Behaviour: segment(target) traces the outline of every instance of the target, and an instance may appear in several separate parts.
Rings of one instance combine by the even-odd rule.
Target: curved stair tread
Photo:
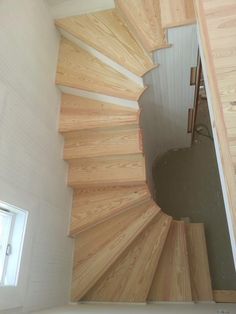
[[[204,227],[204,223],[187,223],[186,226],[187,246],[188,250],[189,261],[191,281],[192,293],[194,301],[213,301],[213,293],[211,283],[211,279],[209,267],[207,251],[205,235]]]
[[[135,185],[144,184],[146,180],[145,160],[143,154],[134,154],[130,155],[110,156],[82,159],[74,159],[69,161],[69,165],[68,184],[72,187],[76,188],[85,187],[92,187],[122,185]]]
[[[89,14],[64,18],[56,21],[56,25],[76,37],[80,39],[90,46],[94,48],[111,59],[137,75],[142,76],[147,72],[155,67],[150,57],[136,41],[130,33],[113,8],[113,10],[102,11]]]
[[[67,132],[64,136],[64,159],[69,160],[77,158],[84,158],[106,156],[135,154],[142,153],[142,148],[140,136],[140,129],[134,126],[124,126],[116,128],[108,128],[97,130],[83,130],[71,132]]]
[[[105,64],[77,45],[66,39],[62,38],[60,45],[56,79],[56,84],[101,94],[137,101],[146,88],[140,86],[116,70]]]
[[[146,185],[142,185],[134,187],[133,186],[121,187],[107,187],[103,188],[79,190],[75,190],[73,197],[72,214],[70,230],[70,235],[74,237],[78,235],[79,233],[107,220],[119,214],[120,214],[134,206],[135,206],[142,202],[146,199],[150,198],[150,194],[148,189]]]
[[[170,45],[168,44],[165,32],[162,27],[161,22],[159,0],[116,0],[117,9],[119,13],[122,18],[127,24],[130,30],[148,52],[151,52],[157,49],[169,47]]]
[[[176,27],[184,25],[192,24],[196,22],[196,20],[193,0],[159,0],[160,2],[161,16],[162,28],[167,28]]]
[[[188,301],[192,301],[190,274],[188,259],[187,245],[186,240],[185,223],[181,221],[172,221],[168,236],[167,237],[163,251],[157,267],[156,273],[153,280],[152,286],[149,293],[148,300],[153,301],[172,301],[176,302],[181,301],[183,302]]]
[[[72,95],[68,94],[62,94],[62,100],[60,116],[60,126],[59,128],[60,132],[67,132],[85,129],[113,127],[125,125],[139,125],[139,111],[136,109],[126,107],[118,106],[114,104],[98,101],[82,97]]]
[[[75,242],[74,257],[74,262],[72,280],[72,289],[71,294],[72,300],[76,301],[80,300],[97,281],[116,260],[155,216],[159,213],[159,209],[153,201],[149,199],[127,211],[122,214],[115,217],[88,230],[81,233]]]
[[[106,301],[111,302],[145,302],[151,285],[152,281],[168,232],[172,218],[161,212],[157,215],[156,215],[148,225],[139,235],[126,250],[101,278],[90,290],[84,297],[83,300],[88,301],[98,301],[102,302]]]

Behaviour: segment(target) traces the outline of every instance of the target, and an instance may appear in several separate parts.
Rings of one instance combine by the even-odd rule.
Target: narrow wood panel
[[[83,49],[66,39],[62,38],[60,45],[56,79],[56,84],[70,87],[92,92],[99,93],[120,98],[132,100],[138,100],[145,88],[141,87],[123,75],[107,65],[103,63]]]
[[[162,27],[167,28],[171,27],[175,27],[185,25],[192,24],[196,22],[195,14],[194,9],[193,0],[160,0],[161,17]]]
[[[64,144],[64,159],[68,160],[71,159],[78,158],[97,157],[104,156],[121,155],[136,154],[142,152],[140,142],[140,130],[136,127],[128,126],[130,127],[109,128],[97,130],[85,130],[65,133],[64,136],[65,141]]]
[[[162,48],[169,47],[166,36],[165,32],[162,28],[161,23],[160,13],[159,0],[116,0],[117,9],[119,13],[122,18],[127,24],[130,30],[134,35],[141,43],[146,50],[150,52]]]
[[[208,259],[206,243],[204,228],[204,225],[200,223],[190,223],[186,225],[187,245],[188,251],[190,271],[192,292],[193,300],[196,301],[213,301],[213,298],[211,282]]]
[[[217,142],[216,149],[218,149],[218,162],[221,169],[220,174],[224,183],[223,188],[224,196],[226,199],[226,207],[230,236],[232,245],[233,255],[235,258],[236,224],[236,188],[234,156],[232,154],[231,145],[235,145],[236,126],[235,113],[234,107],[236,102],[236,75],[235,77],[236,62],[234,57],[236,46],[235,17],[236,19],[236,5],[235,1],[229,0],[221,1],[195,0],[195,9],[198,22],[202,49],[204,53],[205,61],[205,71],[207,71],[207,76],[209,88],[208,92],[211,100],[210,104],[213,116],[213,121],[214,127],[217,134]]]
[[[137,236],[155,216],[159,211],[156,205],[150,200],[125,212],[121,215],[116,216],[112,219],[96,226],[94,228],[81,233],[75,242],[74,259],[71,296],[73,301],[76,301],[82,298],[86,293],[108,269]]]
[[[160,259],[158,264],[156,273],[154,277],[151,289],[149,295],[148,300],[155,301],[192,301],[191,287],[190,278],[190,274],[188,260],[186,237],[185,228],[185,223],[180,221],[173,221],[171,225],[167,239]]]
[[[236,290],[214,290],[213,292],[214,300],[215,302],[220,303],[236,303]]]
[[[104,188],[96,189],[75,190],[73,197],[72,214],[70,230],[70,235],[75,237],[79,233],[113,217],[132,207],[150,197],[149,191],[146,185],[143,185],[135,187],[108,187]]]
[[[171,222],[171,218],[163,213],[159,213],[127,249],[116,262],[84,297],[83,300],[90,301],[129,302],[145,302],[147,297],[158,262],[160,256],[162,251]]]
[[[68,17],[66,18],[57,20],[56,25],[78,38],[116,62],[137,75],[142,76],[148,71],[155,67],[150,57],[136,41],[122,21],[120,19],[114,10],[108,10],[85,15]]]
[[[62,94],[62,100],[60,118],[60,126],[59,128],[60,132],[66,132],[80,130],[84,129],[99,128],[112,127],[124,125],[138,125],[139,121],[138,122],[139,112],[135,109],[122,107],[117,105],[93,100],[91,99],[81,97],[67,94]]]
[[[140,184],[145,183],[146,179],[145,168],[145,160],[142,154],[137,154],[133,155],[128,155],[105,157],[94,158],[84,159],[79,159],[71,160],[69,166],[69,170],[68,181],[69,185],[76,188],[83,187],[96,186],[119,185],[125,185]]]

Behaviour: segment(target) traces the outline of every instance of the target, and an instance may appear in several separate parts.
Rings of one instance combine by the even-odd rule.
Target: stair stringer
[[[133,221],[131,225],[132,226],[136,226],[132,232],[132,227],[130,227],[129,231],[126,230],[124,238],[122,234],[116,237],[115,243],[109,243],[106,247],[108,252],[113,251],[112,255],[107,254],[105,249],[98,252],[98,260],[95,255],[89,257],[89,261],[87,265],[83,260],[83,265],[81,268],[76,262],[75,265],[80,275],[77,274],[73,279],[72,290],[72,297],[73,301],[79,301],[89,290],[93,288],[106,272],[110,268],[111,268],[122,255],[125,250],[130,248],[128,247],[133,244],[135,240],[138,236],[148,225],[157,214],[154,212],[150,212],[144,224]],[[138,109],[139,104],[139,100],[135,101],[118,98],[117,97],[99,94],[93,91],[86,91],[66,86],[68,87],[62,87],[62,90],[67,93],[79,96],[86,97],[99,101],[104,101],[114,103],[119,106],[124,106]],[[130,79],[135,80],[139,83],[140,86],[144,86],[143,78],[137,79],[127,71],[124,72],[120,67],[120,65],[113,63],[102,56],[97,54],[98,52],[94,51],[91,47],[86,47],[90,52],[93,51],[94,56],[101,60],[105,65],[108,61],[109,65],[118,71],[122,71],[128,75]],[[103,223],[108,224],[118,216],[125,215],[130,208],[128,208],[115,216],[108,217],[109,219],[98,222],[93,226],[88,227],[77,236],[77,242],[81,238],[83,238],[85,233],[92,232],[97,228],[101,227]],[[118,249],[114,249],[114,245],[120,242],[122,244]],[[95,275],[92,274],[96,268]],[[77,44],[82,45],[78,41]],[[90,244],[94,246],[94,243]],[[131,232],[128,237],[129,232]]]

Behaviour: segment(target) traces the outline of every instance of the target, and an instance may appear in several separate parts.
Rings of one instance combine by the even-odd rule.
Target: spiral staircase
[[[56,24],[63,36],[61,40],[58,63],[56,83],[70,93],[63,93],[60,117],[60,131],[64,137],[64,159],[69,162],[68,184],[74,191],[71,217],[70,236],[75,238],[74,257],[71,292],[71,301],[96,302],[136,302],[140,303],[164,301],[169,302],[181,302],[213,301],[204,230],[203,223],[187,223],[183,221],[176,221],[164,213],[153,200],[146,182],[145,158],[139,121],[140,110],[131,106],[123,106],[122,103],[136,102],[146,90],[142,78],[145,74],[157,67],[152,61],[151,52],[157,49],[175,49],[168,44],[166,27],[170,26],[166,12],[165,1],[143,0],[117,0],[115,9],[78,16],[69,17],[57,20]],[[120,100],[110,104],[93,95],[105,95]],[[186,13],[180,25],[192,23],[194,19]],[[175,1],[180,3],[192,1]]]

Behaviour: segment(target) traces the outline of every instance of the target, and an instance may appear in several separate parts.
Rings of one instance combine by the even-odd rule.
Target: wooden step
[[[181,221],[173,221],[170,228],[169,232],[157,269],[148,298],[148,300],[153,301],[168,301],[172,302],[179,301],[192,301],[191,287],[190,278],[190,273],[189,269],[187,248],[185,227],[185,223]]]
[[[103,54],[132,72],[139,76],[143,76],[148,71],[155,67],[150,57],[136,41],[127,28],[117,15],[115,9],[111,10],[107,10],[79,16],[73,16],[57,20],[56,25],[84,42],[90,46],[96,49]]]
[[[204,229],[204,225],[201,223],[191,223],[186,225],[187,245],[188,251],[190,271],[192,292],[193,300],[196,301],[213,301],[213,297],[209,267],[207,251],[205,235]]]
[[[93,92],[125,99],[133,100],[137,101],[145,89],[145,88],[138,85],[117,71],[102,62],[83,49],[66,39],[62,38],[60,45],[56,79],[56,84],[69,87],[76,88],[82,90]]]
[[[85,129],[112,127],[126,125],[138,125],[139,121],[139,111],[136,109],[119,106],[112,104],[81,97],[67,94],[62,94],[62,100],[60,118],[60,126],[59,128],[60,132],[67,132]]]
[[[161,23],[159,0],[116,0],[116,5],[118,12],[122,18],[125,22],[132,33],[149,53],[157,49],[169,47],[166,36],[165,32],[162,28]]]
[[[147,186],[144,185],[133,187],[134,186],[121,187],[110,187],[93,189],[75,190],[74,192],[73,199],[72,214],[70,230],[70,236],[75,237],[81,232],[95,226],[96,225],[124,212],[125,211],[148,198],[150,198],[150,194]]]
[[[69,160],[77,158],[84,158],[106,156],[118,155],[135,154],[142,153],[142,148],[140,136],[140,129],[136,127],[129,126],[127,127],[109,128],[97,130],[86,130],[70,132],[64,134],[64,159]]]
[[[184,25],[192,24],[196,22],[194,7],[193,0],[159,0],[160,2],[161,16],[162,28],[167,28],[176,27]]]
[[[125,212],[121,215],[116,216],[112,219],[98,225],[93,228],[81,233],[75,242],[74,257],[74,262],[72,280],[72,290],[71,294],[73,302],[74,301],[80,300],[88,291],[116,260],[146,226],[158,213],[159,209],[152,200],[147,200],[142,203]]]
[[[102,302],[106,301],[111,302],[145,302],[147,297],[158,262],[166,239],[172,218],[160,212],[149,224],[145,229],[126,250],[101,278],[89,292],[85,296],[82,300],[91,301],[98,301]]]
[[[118,185],[116,186],[125,185],[137,185],[145,183],[146,181],[145,160],[142,154],[134,154],[132,155],[113,156],[81,159],[75,159],[70,161],[69,169],[68,182],[70,186],[75,188],[86,187],[107,186]]]

